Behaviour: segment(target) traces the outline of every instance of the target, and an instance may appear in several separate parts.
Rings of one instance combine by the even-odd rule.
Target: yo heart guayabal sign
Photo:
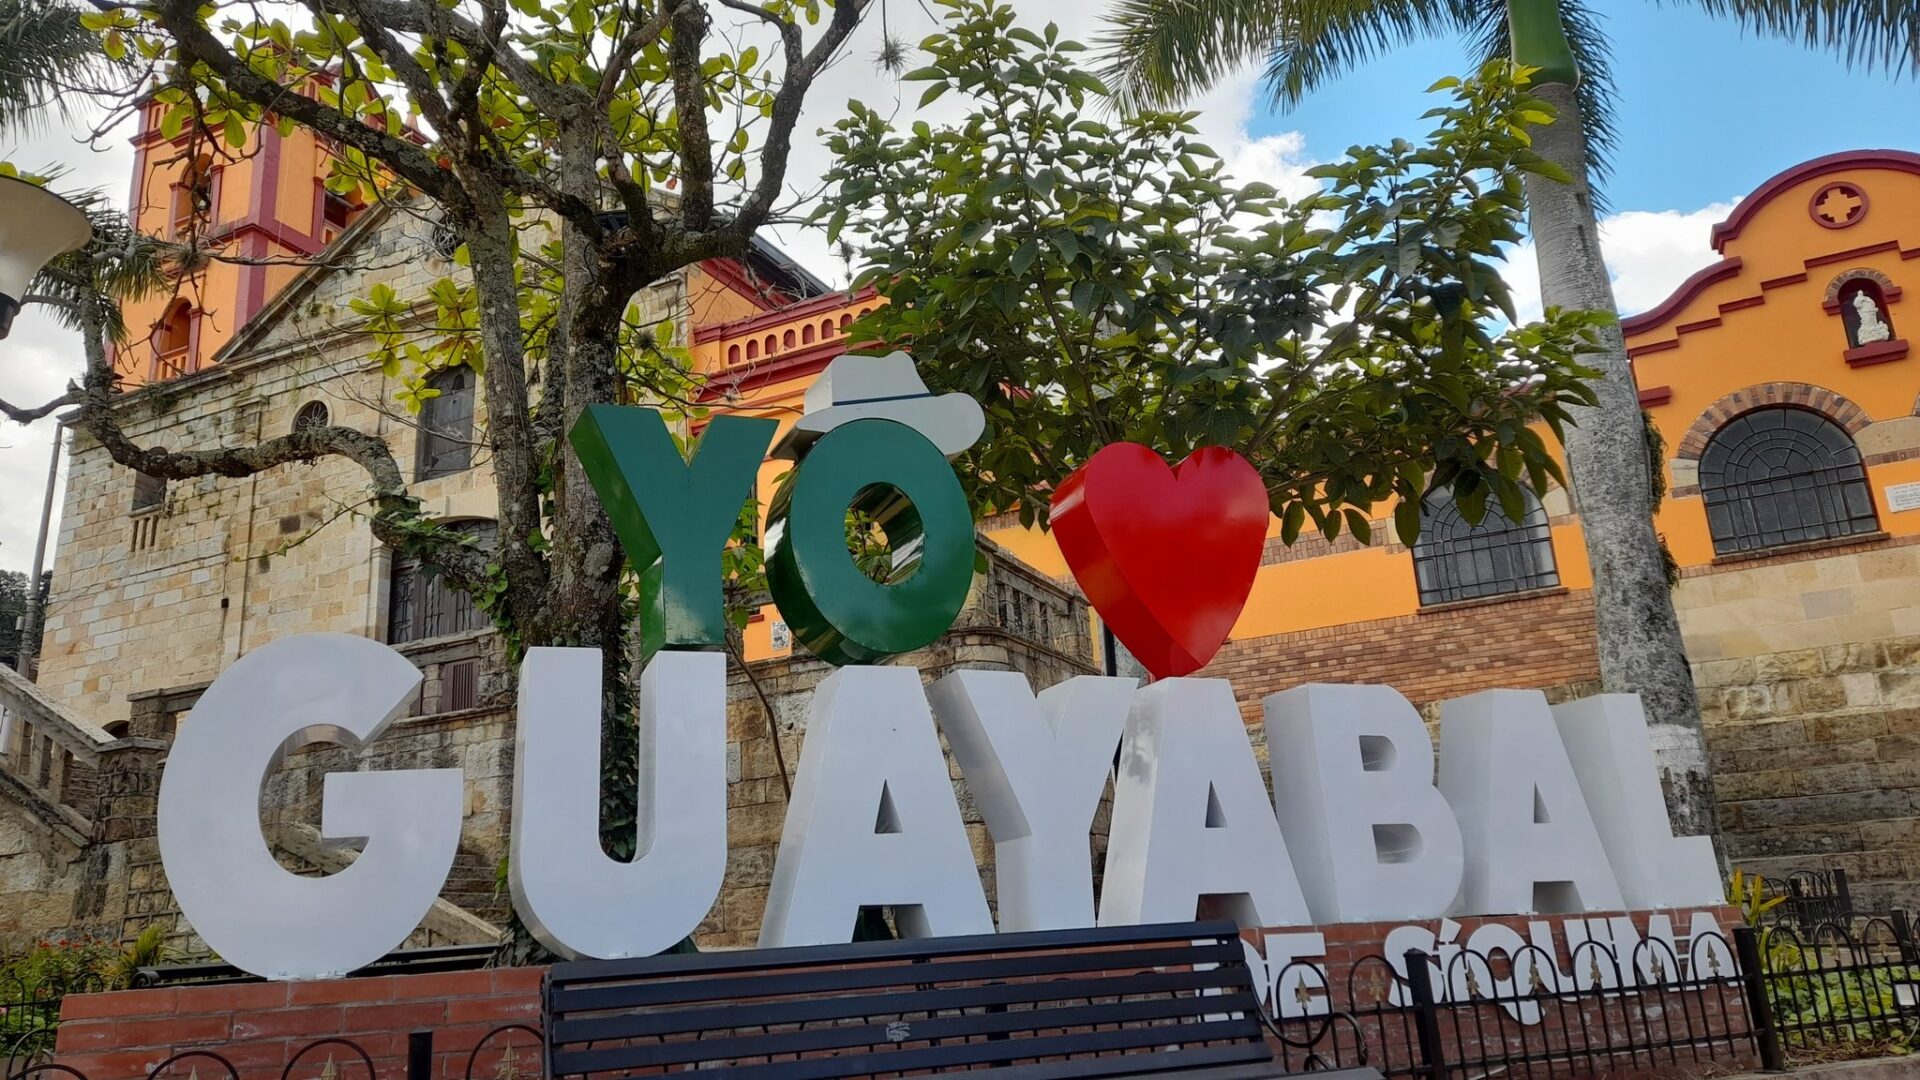
[[[978,439],[984,420],[970,398],[928,394],[905,355],[840,358],[808,394],[806,415],[773,452],[796,463],[769,511],[768,585],[798,644],[838,667],[815,690],[763,920],[763,947],[849,941],[862,907],[891,906],[905,935],[981,934],[995,929],[939,741],[944,734],[993,839],[1000,931],[1190,920],[1203,904],[1222,906],[1249,927],[1717,905],[1722,896],[1708,839],[1671,836],[1639,700],[1617,694],[1551,707],[1538,691],[1491,690],[1444,704],[1438,755],[1416,710],[1390,687],[1314,684],[1271,695],[1262,703],[1273,785],[1264,782],[1230,684],[1191,676],[1223,643],[1250,590],[1266,532],[1265,496],[1253,468],[1228,449],[1204,448],[1172,468],[1144,446],[1110,445],[1058,486],[1053,522],[1068,563],[1104,620],[1158,680],[1081,676],[1036,693],[1018,672],[958,671],[925,686],[917,669],[880,662],[931,643],[953,623],[972,584],[974,518],[948,460]],[[637,857],[617,862],[599,844],[602,657],[593,649],[530,648],[520,668],[509,877],[516,912],[543,944],[567,956],[655,955],[691,934],[718,898],[727,864],[726,677],[720,557],[776,431],[772,420],[716,416],[686,457],[656,411],[595,405],[570,436],[631,561],[649,581],[639,696]],[[353,864],[325,877],[298,876],[278,864],[259,825],[261,786],[286,753],[317,742],[365,745],[404,711],[421,674],[399,652],[367,638],[327,633],[282,639],[242,656],[203,695],[173,745],[159,794],[160,845],[169,883],[192,926],[229,963],[273,979],[344,975],[400,945],[431,908],[453,864],[463,822],[461,769],[331,772],[322,783],[321,833],[365,842]],[[847,548],[847,511],[858,509],[884,529],[899,563],[889,584],[870,579]],[[1113,808],[1101,890],[1095,896],[1089,833],[1109,783]]]

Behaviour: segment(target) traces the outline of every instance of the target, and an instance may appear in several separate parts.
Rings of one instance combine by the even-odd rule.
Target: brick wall
[[[509,1023],[539,1027],[542,968],[516,968],[426,975],[390,976],[304,983],[248,983],[220,986],[169,988],[70,996],[64,1001],[55,1057],[91,1080],[141,1080],[173,1054],[203,1048],[229,1061],[243,1080],[279,1075],[293,1057],[320,1039],[341,1038],[368,1054],[375,1072],[371,1078],[352,1047],[336,1043],[318,1047],[300,1059],[307,1075],[320,1076],[329,1057],[340,1080],[391,1080],[405,1075],[408,1033],[421,1028],[434,1031],[435,1080],[456,1080],[467,1075],[469,1056],[491,1032]],[[523,1031],[491,1039],[476,1061],[472,1076],[508,1080],[541,1075],[537,1040]],[[161,1075],[221,1080],[225,1073],[212,1058],[189,1058]],[[503,1070],[501,1058],[513,1055]]]
[[[1312,681],[1391,685],[1420,707],[1487,688],[1562,688],[1598,680],[1592,593],[1552,589],[1533,596],[1444,606],[1405,616],[1231,642],[1201,674],[1231,679],[1248,722],[1258,724],[1261,699],[1272,693]]]

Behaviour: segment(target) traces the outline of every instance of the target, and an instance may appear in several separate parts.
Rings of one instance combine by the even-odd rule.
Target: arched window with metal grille
[[[1424,501],[1421,534],[1412,551],[1421,605],[1428,606],[1554,587],[1559,584],[1552,546],[1549,519],[1542,505],[1529,493],[1526,512],[1519,523],[1511,522],[1491,498],[1480,523],[1472,526],[1464,519],[1450,491],[1432,491]]]
[[[1860,451],[1845,430],[1817,412],[1788,405],[1756,409],[1732,419],[1715,433],[1700,458],[1699,481],[1716,553],[1721,555],[1874,532],[1879,526]]]

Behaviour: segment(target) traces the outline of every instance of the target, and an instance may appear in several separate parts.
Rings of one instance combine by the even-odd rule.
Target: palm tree
[[[1428,36],[1464,35],[1482,58],[1506,57],[1535,71],[1533,93],[1555,106],[1559,119],[1534,131],[1536,149],[1565,172],[1567,181],[1529,176],[1526,195],[1545,305],[1564,309],[1617,311],[1598,238],[1598,223],[1590,179],[1613,142],[1608,45],[1597,2],[1586,0],[1117,0],[1108,73],[1123,96],[1137,104],[1165,104],[1197,91],[1244,62],[1265,57],[1267,82],[1282,107],[1385,50]],[[1644,422],[1621,330],[1608,326],[1590,363],[1598,370],[1595,406],[1576,410],[1578,423],[1568,433],[1567,452],[1593,576],[1602,683],[1607,690],[1641,694],[1666,778],[1670,816],[1681,834],[1715,834],[1716,817],[1697,698],[1653,523]],[[1836,52],[1849,63],[1920,75],[1920,0],[1693,0],[1697,7],[1760,34],[1793,39]]]
[[[85,88],[110,65],[99,34],[81,25],[81,9],[59,0],[0,0],[0,133],[39,126],[51,113],[67,119],[74,96],[71,91]]]

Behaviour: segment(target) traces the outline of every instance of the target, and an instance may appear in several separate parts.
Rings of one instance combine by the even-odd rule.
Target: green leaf
[[[1306,508],[1303,502],[1296,500],[1288,504],[1282,522],[1282,542],[1290,547],[1297,541],[1306,519]]]
[[[1009,265],[1011,273],[1016,277],[1022,276],[1032,264],[1039,253],[1039,247],[1036,241],[1029,239],[1021,244],[1012,257]]]
[[[1402,545],[1412,548],[1417,541],[1421,530],[1421,516],[1419,502],[1403,499],[1394,507],[1394,522],[1397,537]]]

